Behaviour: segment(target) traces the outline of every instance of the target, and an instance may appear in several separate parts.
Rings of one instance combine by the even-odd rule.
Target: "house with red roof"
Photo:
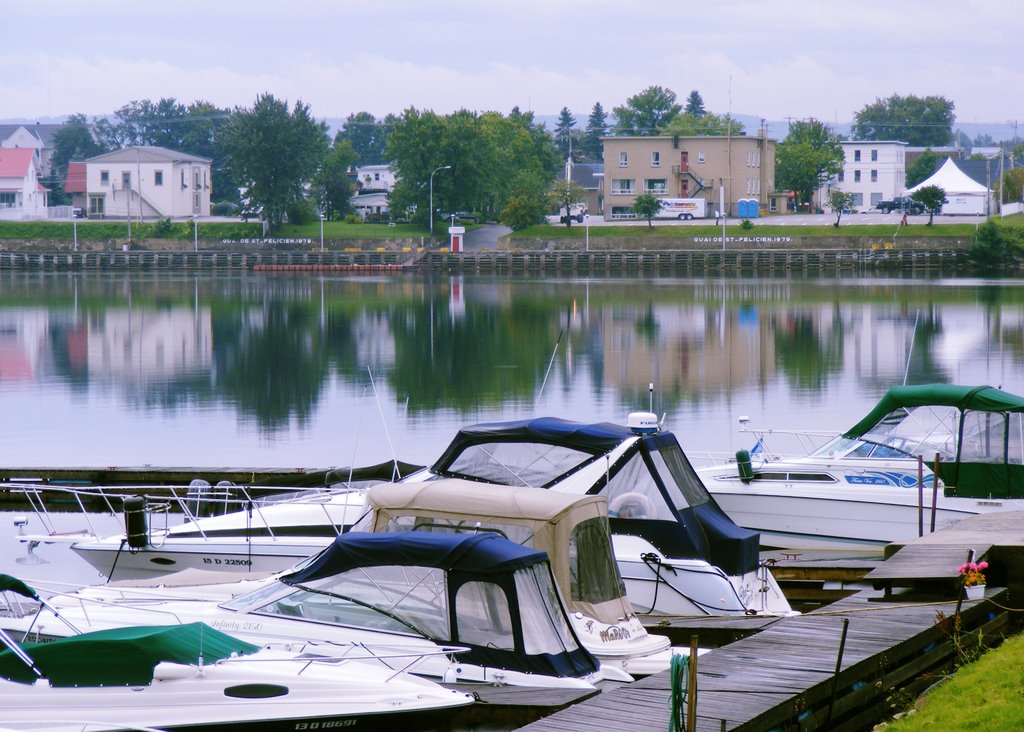
[[[36,150],[31,148],[0,148],[0,220],[43,219],[47,217],[48,191],[40,182],[40,165]]]

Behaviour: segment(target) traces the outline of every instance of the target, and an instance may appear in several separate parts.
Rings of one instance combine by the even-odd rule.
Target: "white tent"
[[[906,194],[909,195],[926,186],[938,186],[945,191],[946,201],[941,210],[941,214],[963,214],[984,215],[987,210],[987,201],[990,193],[986,186],[979,183],[963,172],[954,162],[952,158],[947,158],[945,162],[933,175],[912,188],[907,189]]]

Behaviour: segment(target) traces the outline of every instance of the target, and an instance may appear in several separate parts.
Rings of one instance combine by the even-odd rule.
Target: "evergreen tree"
[[[576,125],[577,121],[570,111],[567,107],[563,107],[560,112],[558,120],[556,124],[554,138],[557,146],[563,158],[567,158],[575,152],[573,144],[573,138],[574,134],[573,129]]]
[[[600,102],[596,102],[593,107],[588,119],[585,133],[581,141],[581,151],[586,160],[596,162],[603,162],[603,143],[601,138],[607,136],[609,127],[607,115]]]
[[[702,97],[697,90],[692,90],[688,97],[684,111],[684,113],[696,118],[701,118],[707,114]]]

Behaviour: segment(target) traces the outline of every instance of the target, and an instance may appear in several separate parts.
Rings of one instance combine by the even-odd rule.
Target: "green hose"
[[[673,654],[670,667],[670,679],[671,683],[669,732],[685,732],[685,708],[687,695],[689,656]]]

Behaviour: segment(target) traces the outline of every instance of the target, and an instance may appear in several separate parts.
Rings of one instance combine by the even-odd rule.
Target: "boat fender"
[[[750,482],[754,477],[754,472],[752,466],[750,454],[748,450],[742,449],[736,452],[736,458],[737,468],[740,480],[745,484]]]
[[[139,496],[129,496],[124,499],[123,504],[126,538],[129,547],[133,549],[140,549],[146,547],[149,543],[147,512],[147,502],[145,497]]]

